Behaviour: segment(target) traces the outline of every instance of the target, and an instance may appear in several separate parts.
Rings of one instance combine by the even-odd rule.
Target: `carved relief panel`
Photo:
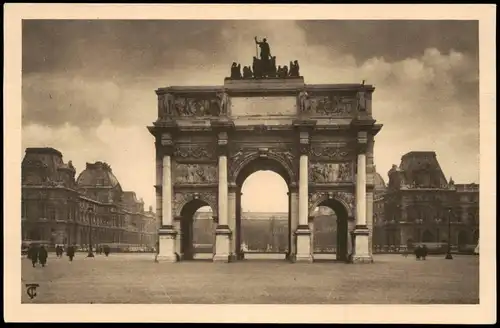
[[[309,165],[309,177],[310,181],[317,183],[324,183],[347,182],[351,182],[353,179],[353,167],[352,162],[332,163],[324,163],[314,162]]]
[[[229,96],[224,92],[215,92],[207,94],[200,94],[182,95],[170,93],[162,94],[158,94],[158,112],[159,118],[174,117],[192,117],[215,116],[227,115],[227,111],[230,101]]]
[[[217,166],[214,164],[192,164],[176,163],[174,172],[175,176],[174,184],[198,184],[217,183]]]
[[[299,95],[297,99],[301,112],[311,114],[309,115],[332,116],[349,116],[356,110],[358,102],[355,96],[336,93],[331,93],[327,94],[323,93],[317,93],[309,91],[302,91]]]

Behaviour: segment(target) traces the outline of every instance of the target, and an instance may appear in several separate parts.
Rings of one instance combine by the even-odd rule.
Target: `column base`
[[[295,256],[293,263],[300,263],[298,262],[306,263],[313,263],[314,261],[314,259],[312,255],[306,255],[308,254],[302,255],[299,254]]]
[[[373,263],[373,258],[370,251],[369,246],[369,229],[365,226],[357,225],[353,233],[354,237],[354,251],[351,257],[351,263]]]
[[[228,226],[221,226],[223,225],[217,227],[215,232],[216,236],[216,242],[215,253],[213,257],[213,262],[220,262],[227,263],[231,262],[230,259],[231,255],[230,248],[230,243],[231,231]]]
[[[311,250],[311,231],[307,225],[299,226],[295,232],[297,245],[296,246],[296,254],[294,254],[294,263],[299,262],[306,262],[313,263],[313,258]]]
[[[175,255],[175,254],[172,256],[165,255],[163,256],[157,256],[156,261],[158,262],[162,262],[173,263],[178,261],[178,256]]]
[[[177,231],[171,227],[164,227],[159,230],[159,252],[156,258],[156,262],[177,262],[179,259],[178,255],[176,252],[175,247],[176,241]]]
[[[351,263],[356,264],[369,264],[373,263],[373,257],[369,256],[353,256],[351,260]]]

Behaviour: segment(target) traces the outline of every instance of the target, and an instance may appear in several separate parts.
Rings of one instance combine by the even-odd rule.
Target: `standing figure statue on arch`
[[[264,37],[262,41],[258,41],[256,36],[254,39],[256,44],[260,47],[260,59],[255,60],[257,58],[254,58],[254,63],[257,61],[258,71],[261,73],[256,75],[258,78],[260,74],[262,77],[274,75],[273,68],[275,65],[275,57],[271,57],[271,52],[269,44],[267,43],[267,39]],[[273,64],[272,60],[274,62],[274,66]],[[255,66],[254,71],[255,73]]]

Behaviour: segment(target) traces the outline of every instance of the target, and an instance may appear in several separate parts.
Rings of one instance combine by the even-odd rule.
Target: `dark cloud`
[[[451,49],[477,57],[478,51],[478,21],[441,21],[379,20],[375,21],[365,20],[339,21],[336,21],[297,21],[298,25],[302,27],[306,33],[308,41],[312,44],[330,45],[342,48],[345,53],[353,54],[357,60],[364,61],[373,57],[383,57],[389,61],[397,61],[420,54],[423,49],[435,48],[442,52],[447,52]]]
[[[62,20],[24,20],[23,25],[23,72],[27,74],[34,72],[50,72],[54,70],[82,70],[103,69],[108,72],[150,72],[161,67],[169,67],[192,64],[182,59],[188,49],[200,51],[214,63],[222,63],[228,50],[223,47],[232,45],[224,40],[221,34],[223,28],[241,31],[243,26],[263,24],[259,21],[200,21],[182,20],[178,21]],[[442,52],[447,52],[451,49],[476,57],[478,52],[478,21],[297,21],[296,24],[304,31],[308,45],[318,45],[340,49],[345,53],[352,54],[359,62],[374,57],[383,57],[389,61],[395,61],[421,54],[423,49],[435,48]],[[302,47],[307,45],[297,43],[294,47]],[[272,40],[280,43],[286,40]]]

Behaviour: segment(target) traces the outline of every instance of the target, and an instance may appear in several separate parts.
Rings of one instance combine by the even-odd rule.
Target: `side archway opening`
[[[213,219],[214,214],[213,210],[207,202],[199,199],[193,199],[184,205],[180,214],[180,256],[182,260],[207,259],[211,259],[214,250],[215,242],[214,238],[215,234],[216,224]]]
[[[349,211],[342,202],[333,198],[323,200],[319,203],[313,212],[314,231],[313,236],[313,248],[315,254],[327,253],[335,254],[334,260],[343,261],[347,261],[352,245],[352,239],[349,232]]]

